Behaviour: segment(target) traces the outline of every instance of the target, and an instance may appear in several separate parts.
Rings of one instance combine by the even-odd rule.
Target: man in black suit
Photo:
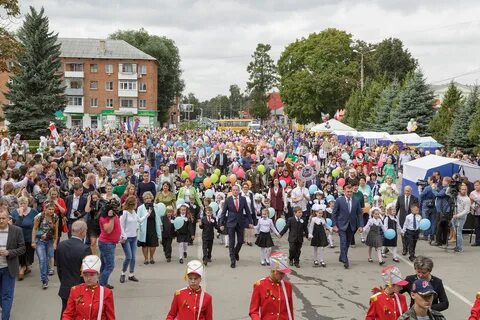
[[[71,227],[72,237],[59,243],[57,250],[57,272],[60,282],[60,286],[58,294],[62,300],[62,306],[61,317],[67,305],[70,289],[74,286],[83,282],[81,274],[77,271],[81,269],[82,263],[84,257],[91,254],[91,248],[83,242],[87,233],[87,224],[81,220],[76,220]]]
[[[76,221],[83,218],[86,215],[85,208],[87,202],[87,198],[83,194],[83,188],[82,184],[75,184],[73,188],[74,191],[73,195],[67,196],[66,201],[67,212],[66,213],[67,222],[69,231],[68,232],[68,237],[71,238],[71,232],[72,224]]]
[[[399,224],[402,229],[407,215],[411,213],[411,207],[414,205],[419,206],[418,200],[412,193],[412,188],[409,186],[405,186],[404,191],[397,199],[395,212],[397,213]],[[402,242],[403,246],[402,255],[407,255],[407,250],[406,241],[402,235]]]
[[[283,230],[281,230],[280,235],[283,236],[289,229],[288,243],[289,241],[289,261],[290,265],[294,265],[298,268],[300,267],[299,260],[301,253],[301,249],[303,244],[303,240],[304,236],[308,238],[308,233],[307,224],[303,222],[302,215],[302,211],[301,207],[294,207],[294,216],[289,218]]]
[[[229,239],[229,251],[231,262],[231,268],[236,268],[236,261],[239,261],[239,255],[244,239],[244,230],[246,227],[253,228],[251,214],[247,204],[246,198],[240,195],[240,188],[237,184],[232,187],[232,195],[226,199],[224,206],[219,219],[220,229],[223,231],[225,224],[227,228]]]
[[[222,174],[224,174],[227,172],[228,164],[228,158],[226,153],[225,153],[223,148],[221,147],[218,154],[215,157],[213,162],[213,166],[218,168],[220,169]]]

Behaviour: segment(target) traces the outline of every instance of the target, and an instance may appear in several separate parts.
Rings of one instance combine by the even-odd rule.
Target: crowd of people
[[[455,252],[461,253],[464,247],[462,233],[467,214],[473,214],[476,222],[474,246],[480,246],[480,181],[472,182],[461,176],[455,202],[451,201],[451,177],[441,177],[437,171],[429,178],[418,199],[413,195],[411,187],[399,188],[398,183],[404,163],[428,154],[425,150],[366,144],[355,140],[341,143],[333,136],[320,136],[304,131],[293,131],[283,127],[270,126],[258,132],[205,131],[153,129],[129,133],[118,130],[64,130],[58,139],[51,139],[36,152],[30,152],[26,140],[3,138],[0,153],[0,248],[8,250],[8,259],[4,260],[5,252],[0,249],[0,271],[2,287],[2,319],[8,319],[12,303],[15,278],[20,281],[31,274],[36,254],[39,267],[41,287],[47,289],[56,264],[60,283],[63,319],[75,319],[73,302],[68,298],[80,290],[94,290],[97,279],[106,301],[110,299],[113,287],[108,280],[115,268],[115,249],[119,243],[125,251],[119,283],[142,281],[135,274],[137,247],[141,249],[145,266],[160,261],[157,249],[161,244],[166,262],[187,263],[189,248],[198,236],[203,249],[202,267],[212,262],[212,244],[216,238],[228,248],[231,269],[239,263],[242,245],[259,246],[259,265],[272,265],[273,234],[279,238],[288,232],[288,266],[300,268],[302,247],[305,240],[309,241],[315,267],[327,267],[324,250],[335,245],[335,233],[339,234],[340,260],[346,269],[350,268],[348,248],[355,245],[355,233],[367,247],[366,260],[373,263],[372,252],[376,252],[378,263],[382,266],[391,252],[394,263],[400,262],[396,242],[401,242],[402,254],[417,262],[415,250],[417,240],[422,238],[434,245],[447,245],[451,231],[456,240]],[[455,151],[436,150],[437,154],[479,164],[480,157]],[[78,288],[82,280],[77,274],[82,264],[86,288]],[[420,227],[422,218],[429,219],[431,226],[423,231]],[[438,296],[441,292],[433,280],[427,280]],[[113,302],[101,311],[112,316]],[[414,293],[420,294],[432,291],[426,286]],[[2,228],[2,212],[9,223]],[[396,231],[393,237],[384,235],[390,230]],[[8,228],[8,241],[1,233]],[[75,247],[77,256],[72,256],[71,247]],[[17,266],[10,263],[17,256]]]

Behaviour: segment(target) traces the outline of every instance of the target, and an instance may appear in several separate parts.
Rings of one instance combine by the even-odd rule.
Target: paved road
[[[338,248],[327,249],[326,258],[327,268],[312,268],[311,249],[308,243],[304,243],[301,268],[293,271],[289,277],[294,285],[294,302],[296,319],[320,320],[341,319],[363,319],[368,306],[371,288],[381,283],[379,274],[380,265],[367,262],[367,247],[360,245],[350,251],[351,269],[345,271],[338,261]],[[183,279],[185,265],[181,265],[176,261],[167,264],[164,260],[161,251],[157,252],[157,264],[144,266],[140,251],[137,255],[137,275],[139,283],[119,283],[119,268],[124,254],[119,246],[117,250],[116,267],[110,282],[115,286],[114,290],[117,319],[164,319],[169,308],[174,291],[185,286]],[[213,295],[214,311],[214,319],[225,320],[249,319],[248,314],[249,301],[253,283],[268,273],[267,267],[259,266],[259,248],[243,246],[237,268],[233,270],[229,268],[228,250],[217,242],[213,249],[214,260],[206,270],[206,280],[202,285]],[[427,254],[433,258],[435,263],[434,274],[443,279],[444,283],[449,289],[450,308],[443,314],[450,320],[466,319],[470,309],[468,303],[473,301],[476,292],[480,290],[480,278],[478,272],[480,261],[479,249],[467,246],[464,253],[458,254],[442,249],[430,247],[425,241],[419,241],[417,254]],[[57,296],[58,284],[57,275],[53,276],[48,290],[42,291],[38,277],[38,267],[33,274],[23,281],[17,283],[12,319],[19,320],[29,319],[42,320],[59,319],[60,300]],[[200,257],[201,249],[197,241],[194,246],[188,248],[189,258]],[[410,262],[405,260],[398,264],[404,276],[413,272]],[[276,240],[279,248],[288,252],[288,245],[285,239]],[[386,262],[393,263],[390,255]]]

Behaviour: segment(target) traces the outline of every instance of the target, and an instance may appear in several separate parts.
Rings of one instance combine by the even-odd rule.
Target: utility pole
[[[361,88],[361,92],[363,92],[364,88],[364,54],[376,51],[375,47],[374,49],[373,47],[372,49],[364,51],[361,51],[354,49],[353,52],[358,53],[360,54],[361,58],[361,64],[360,68],[361,74],[360,84]]]

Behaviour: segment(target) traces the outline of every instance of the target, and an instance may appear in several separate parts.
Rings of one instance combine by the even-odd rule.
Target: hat
[[[398,267],[394,266],[388,266],[384,268],[381,270],[382,277],[386,285],[390,286],[394,284],[401,286],[405,286],[409,283],[407,281],[403,279],[400,271]]]
[[[321,204],[315,203],[312,207],[311,209],[314,211],[324,211],[326,210],[326,206],[323,204]]]
[[[186,273],[187,277],[188,275],[193,273],[198,275],[198,276],[202,277],[204,272],[204,268],[203,263],[198,260],[191,260],[187,265]]]
[[[264,196],[262,194],[258,193],[254,195],[254,199],[257,200],[263,200],[264,198]]]
[[[271,254],[270,261],[270,266],[272,271],[276,271],[284,273],[289,273],[292,271],[287,265],[287,261],[286,254],[285,254],[281,252],[274,252]]]
[[[436,293],[433,287],[429,281],[427,281],[420,279],[416,279],[412,286],[411,293],[416,293],[423,296],[425,295],[436,294]]]
[[[315,194],[322,194],[323,196],[323,191],[322,190],[318,190],[313,194],[317,195]]]
[[[101,261],[99,257],[95,255],[88,255],[83,259],[82,263],[82,267],[81,269],[82,273],[89,272],[97,273],[100,274],[101,265]]]

